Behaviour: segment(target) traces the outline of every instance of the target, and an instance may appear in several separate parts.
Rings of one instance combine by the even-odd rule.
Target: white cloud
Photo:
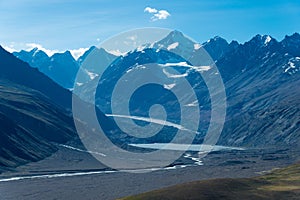
[[[41,44],[33,43],[27,43],[26,42],[25,47],[24,49],[28,51],[34,49],[32,48],[36,48],[40,50],[45,52],[48,56],[51,56],[56,53],[60,53],[64,51],[54,50],[52,50],[44,48]]]
[[[76,49],[70,50],[70,51],[72,55],[76,60],[86,52],[89,48],[78,48],[80,49]]]
[[[170,16],[172,15],[166,10],[158,10],[154,8],[148,7],[147,6],[144,10],[144,12],[147,12],[154,15],[151,17],[151,21],[155,21],[159,20],[166,19]]]
[[[4,49],[9,52],[12,53],[18,51],[12,46],[3,46]]]
[[[151,17],[152,21],[160,20],[163,19],[167,19],[170,15],[170,13],[168,11],[164,10],[159,10],[158,13],[154,14],[155,15]]]
[[[135,41],[137,39],[137,35],[133,35],[126,38],[130,40],[132,41]]]
[[[62,53],[66,51],[67,50],[51,50],[44,47],[40,44],[36,43],[17,43],[13,42],[8,45],[3,45],[3,48],[9,52],[11,53],[16,52],[23,50],[29,51],[33,49],[34,48],[36,48],[40,50],[45,52],[49,57],[56,53]],[[77,49],[69,50],[74,58],[77,60],[80,56],[84,54],[84,52],[88,50],[88,48],[81,48]]]
[[[44,48],[41,44],[33,43],[17,43],[13,42],[8,45],[4,45],[3,47],[8,51],[11,53],[23,50],[29,51],[33,49],[34,48],[36,48],[45,52],[48,56],[52,56],[55,53],[62,52],[58,50],[51,50]]]
[[[155,13],[159,12],[158,11],[157,9],[149,7],[146,7],[144,10],[144,12]]]

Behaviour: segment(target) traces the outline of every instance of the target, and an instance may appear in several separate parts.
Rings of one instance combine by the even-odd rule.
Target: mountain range
[[[123,56],[118,57],[109,53],[103,49],[92,47],[76,61],[68,51],[50,57],[41,50],[35,49],[28,52],[22,51],[11,54],[0,48],[0,119],[1,127],[0,166],[4,169],[45,158],[57,150],[55,143],[65,143],[75,138],[76,134],[71,113],[72,89],[75,84],[85,93],[95,89],[86,87],[87,83],[95,81],[98,75],[95,66],[84,68],[79,67],[86,57],[91,53],[97,54],[102,61],[104,66],[109,65],[104,75],[96,97],[96,105],[100,112],[98,117],[105,121],[104,125],[110,129],[116,125],[102,113],[111,114],[111,97],[112,89],[118,79],[134,68],[135,64],[142,65],[152,62],[158,62],[162,65],[173,62],[173,69],[186,76],[196,92],[200,103],[199,107],[201,112],[201,121],[195,143],[201,142],[208,128],[209,120],[211,116],[209,94],[204,81],[199,74],[192,69],[186,67],[188,62],[176,54],[191,49],[196,52],[203,47],[209,54],[215,62],[223,79],[227,96],[227,114],[224,128],[218,143],[224,145],[262,148],[274,146],[288,148],[299,148],[300,134],[300,92],[299,88],[300,82],[299,76],[300,66],[300,35],[296,33],[279,41],[267,35],[257,35],[247,42],[243,44],[233,41],[229,43],[220,37],[215,37],[200,45],[193,42],[178,31],[173,31],[165,38],[153,44],[152,48],[147,47],[130,52]],[[146,88],[135,94],[136,100],[131,101],[132,114],[141,116],[149,117],[148,109],[151,103],[170,102],[166,107],[170,112],[168,120],[178,124],[178,108],[173,96],[162,87],[156,89],[153,94],[153,88]],[[143,140],[138,142],[169,142],[177,128],[164,129],[158,136]],[[136,138],[122,135],[122,131],[118,129],[117,133],[112,131],[110,137],[121,142],[136,142]],[[86,76],[77,83],[75,79],[79,69]],[[176,79],[168,77],[163,80],[177,84]],[[90,96],[78,96],[87,102],[91,102]],[[201,73],[210,73],[209,68]]]
[[[95,53],[96,52],[103,62],[117,57],[107,52],[103,49],[98,49],[93,46],[88,49],[85,53],[76,60],[74,58],[68,50],[63,53],[56,53],[49,57],[44,51],[35,48],[29,51],[22,50],[19,52],[14,52],[13,55],[27,63],[34,68],[36,68],[41,72],[46,75],[61,86],[65,88],[70,90],[74,87],[75,79],[79,69],[85,73],[85,81],[92,80],[94,76],[93,73],[94,69],[80,69],[79,67],[87,55],[91,52]]]
[[[218,36],[201,45],[212,57],[218,67],[225,86],[227,98],[227,114],[224,128],[218,144],[226,145],[255,147],[264,147],[277,145],[282,146],[287,145],[291,148],[298,148],[300,136],[300,125],[299,116],[300,106],[299,75],[300,59],[299,51],[300,35],[296,33],[291,36],[287,36],[279,42],[270,36],[264,35],[257,35],[243,45],[233,41],[229,43]],[[200,106],[200,113],[202,117],[196,138],[194,142],[198,143],[203,141],[203,136],[206,132],[211,115],[209,93],[201,76],[189,67],[187,61],[177,56],[189,49],[195,52],[199,51],[199,44],[195,44],[178,31],[173,31],[165,38],[152,45],[153,49],[148,47],[130,52],[126,55],[115,59],[102,76],[102,80],[90,80],[95,82],[99,81],[99,84],[95,83],[90,85],[97,86],[96,97],[96,104],[103,113],[111,114],[111,100],[114,87],[121,77],[135,70],[144,70],[140,66],[149,63],[158,63],[163,66],[167,64],[169,68],[179,71],[190,83],[196,92]],[[149,87],[136,93],[134,98],[130,99],[131,114],[135,116],[149,117],[148,109],[154,104],[163,102],[167,103],[166,108],[170,117],[167,119],[174,123],[178,123],[180,112],[172,95],[162,88]],[[169,142],[174,135],[169,130],[153,138],[149,138],[142,142]],[[79,87],[85,101],[93,102],[90,95],[95,89],[88,84]],[[177,83],[176,77],[168,75],[161,79],[174,87]],[[138,81],[139,77],[130,79],[133,83]],[[210,73],[210,70],[204,71],[200,73]]]

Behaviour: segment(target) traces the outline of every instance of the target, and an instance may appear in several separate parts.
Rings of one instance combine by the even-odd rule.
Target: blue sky
[[[111,36],[120,32],[135,28],[150,27],[160,27],[180,30],[185,34],[201,43],[217,35],[222,37],[230,41],[234,39],[244,43],[256,34],[268,34],[280,40],[286,35],[289,35],[295,32],[300,32],[300,1],[278,0],[157,0],[88,0],[84,1],[80,0],[54,0],[50,1],[36,0],[0,0],[0,44],[9,48],[18,50],[21,48],[25,49],[38,45],[42,46],[47,49],[59,51],[67,49],[77,49],[81,47],[85,48],[98,43]],[[155,9],[155,13],[144,12],[146,6]],[[160,14],[161,10],[165,11],[170,15],[153,15]]]

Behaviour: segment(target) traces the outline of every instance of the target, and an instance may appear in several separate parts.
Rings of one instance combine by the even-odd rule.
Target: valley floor
[[[286,149],[279,150],[273,149],[249,149],[242,151],[224,151],[214,152],[203,158],[203,165],[187,166],[189,167],[175,169],[171,168],[145,173],[129,173],[113,171],[102,165],[87,153],[74,150],[63,147],[59,147],[60,150],[50,157],[38,162],[29,164],[19,167],[14,172],[7,172],[0,174],[0,188],[1,200],[15,200],[20,199],[24,200],[39,199],[70,199],[74,200],[89,199],[109,200],[145,192],[182,183],[186,182],[216,178],[232,178],[251,177],[266,173],[270,170],[292,164],[299,160],[300,151],[293,151]],[[15,177],[29,177],[34,176],[35,178],[18,179]],[[176,163],[184,163],[186,158],[182,158]]]

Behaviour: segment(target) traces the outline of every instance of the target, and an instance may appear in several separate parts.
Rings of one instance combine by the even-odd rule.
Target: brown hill
[[[266,175],[252,178],[228,179],[216,179],[192,182],[178,185],[133,196],[124,198],[121,200],[215,200],[219,199],[226,200],[238,200],[242,199],[265,200],[300,199],[300,163],[281,169],[277,169]]]

